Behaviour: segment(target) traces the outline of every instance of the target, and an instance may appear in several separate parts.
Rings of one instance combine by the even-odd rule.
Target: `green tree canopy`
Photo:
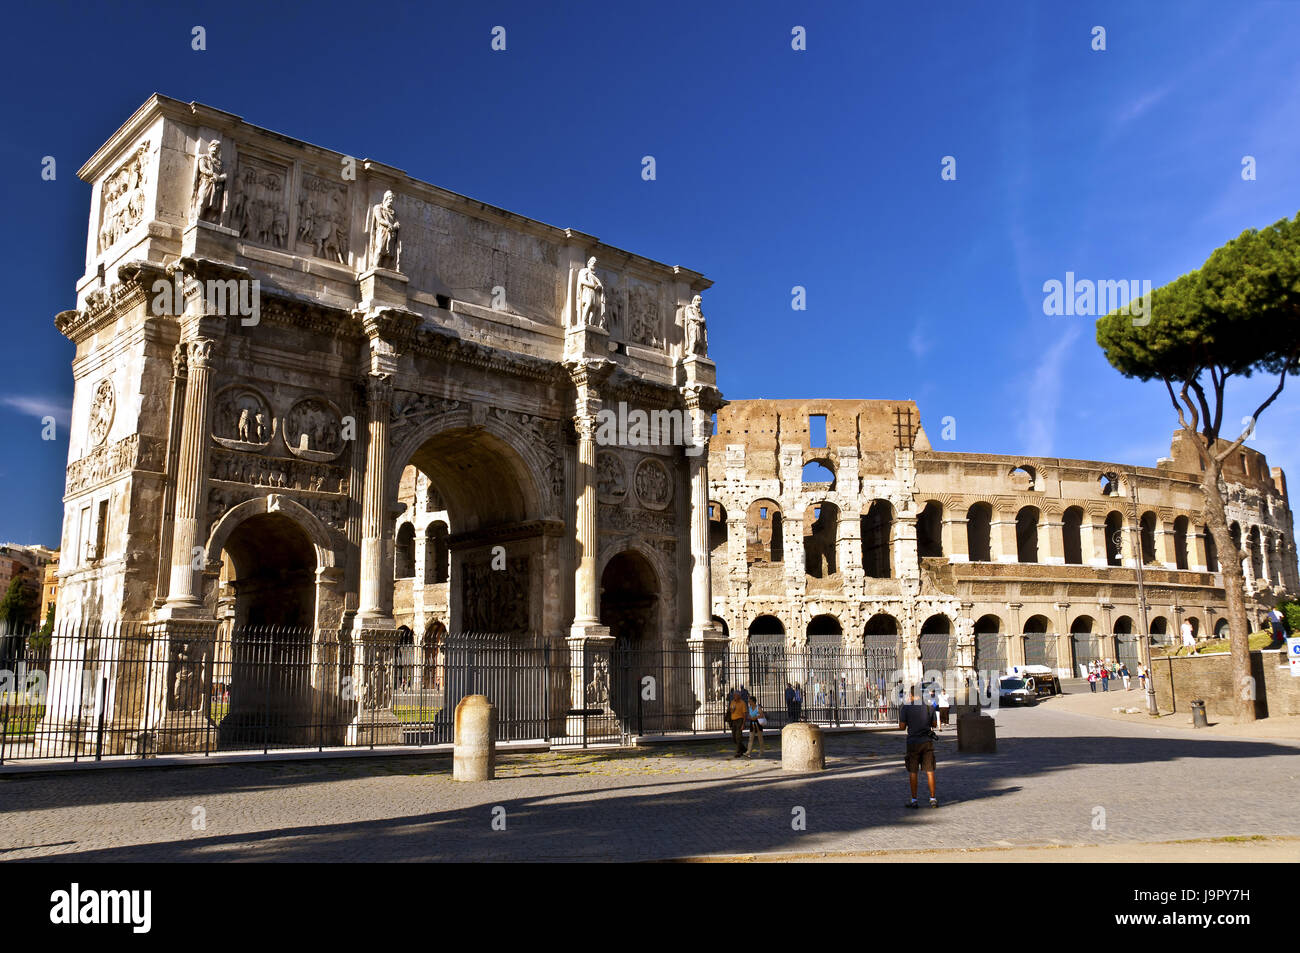
[[[1145,302],[1145,320],[1121,310],[1106,315],[1097,322],[1096,337],[1109,362],[1123,375],[1145,381],[1163,380],[1180,415],[1186,410],[1197,421],[1191,425],[1212,442],[1221,436],[1224,386],[1230,377],[1249,377],[1258,371],[1279,375],[1278,386],[1251,417],[1256,418],[1280,394],[1287,373],[1300,371],[1300,219],[1300,214],[1259,230],[1250,229],[1213,252],[1201,268],[1152,291]]]

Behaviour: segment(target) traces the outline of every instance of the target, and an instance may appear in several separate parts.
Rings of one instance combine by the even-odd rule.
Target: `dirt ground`
[[[1288,739],[1300,739],[1300,716],[1279,716],[1240,724],[1222,713],[1208,711],[1209,727],[1194,730],[1190,712],[1165,713],[1154,719],[1146,713],[1146,697],[1138,687],[1137,679],[1132,679],[1132,690],[1125,692],[1121,684],[1109,691],[1092,693],[1087,690],[1086,683],[1079,682],[1077,687],[1069,683],[1065,686],[1066,695],[1041,700],[1040,704],[1057,710],[1127,721],[1155,722],[1160,728],[1219,736],[1255,739],[1279,738]],[[1137,708],[1139,713],[1114,712],[1113,708]]]

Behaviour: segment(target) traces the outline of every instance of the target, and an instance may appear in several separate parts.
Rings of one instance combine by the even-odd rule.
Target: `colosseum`
[[[880,646],[920,660],[926,670],[1048,665],[1066,677],[1091,658],[1138,659],[1141,620],[1135,553],[1139,545],[1152,641],[1170,641],[1186,620],[1198,635],[1225,631],[1225,600],[1214,542],[1203,522],[1197,450],[1176,435],[1169,456],[1148,467],[1083,460],[935,451],[914,402],[882,400],[736,400],[718,412],[710,450],[710,543],[714,618],[737,644]],[[1247,612],[1255,621],[1284,594],[1299,590],[1292,520],[1283,472],[1253,450],[1244,450],[1225,468],[1232,533],[1246,544]]]

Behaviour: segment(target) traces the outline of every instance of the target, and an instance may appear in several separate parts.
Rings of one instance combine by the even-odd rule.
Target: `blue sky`
[[[1175,421],[1162,387],[1127,381],[1109,368],[1095,343],[1091,318],[1044,316],[1042,283],[1052,278],[1149,279],[1157,286],[1197,266],[1227,238],[1300,211],[1300,4],[1292,3],[701,3],[227,4],[213,5],[27,4],[6,13],[0,194],[7,215],[0,245],[10,273],[0,361],[0,540],[57,543],[68,440],[41,441],[40,416],[68,414],[73,348],[52,326],[83,270],[90,191],[74,172],[152,92],[208,103],[275,131],[389,164],[444,187],[708,275],[709,344],[727,397],[913,397],[937,449],[1067,456],[1151,465],[1166,452]],[[1300,480],[1300,380],[1262,417],[1253,445]],[[1232,391],[1227,420],[1246,416],[1272,384],[1258,379]],[[207,51],[190,50],[192,26],[207,29]],[[807,288],[807,311],[791,310],[792,286]],[[57,158],[57,180],[40,180],[44,155]],[[807,28],[807,51],[791,50],[793,26]],[[495,25],[506,27],[507,51],[489,49]],[[941,159],[956,157],[957,180],[941,181]],[[641,179],[642,156],[656,157],[657,180]],[[956,440],[940,441],[943,416],[956,418]],[[1244,155],[1256,157],[1257,180],[1242,181]],[[1091,49],[1093,26],[1106,27],[1106,51]]]

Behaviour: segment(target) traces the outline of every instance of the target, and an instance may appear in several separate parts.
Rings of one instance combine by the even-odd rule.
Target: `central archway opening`
[[[406,459],[397,488],[398,511],[393,551],[394,572],[393,613],[396,622],[422,633],[433,619],[445,619],[452,635],[503,634],[518,636],[537,631],[541,623],[539,594],[535,592],[546,552],[539,499],[534,476],[522,454],[502,437],[481,427],[455,427],[430,436]]]

